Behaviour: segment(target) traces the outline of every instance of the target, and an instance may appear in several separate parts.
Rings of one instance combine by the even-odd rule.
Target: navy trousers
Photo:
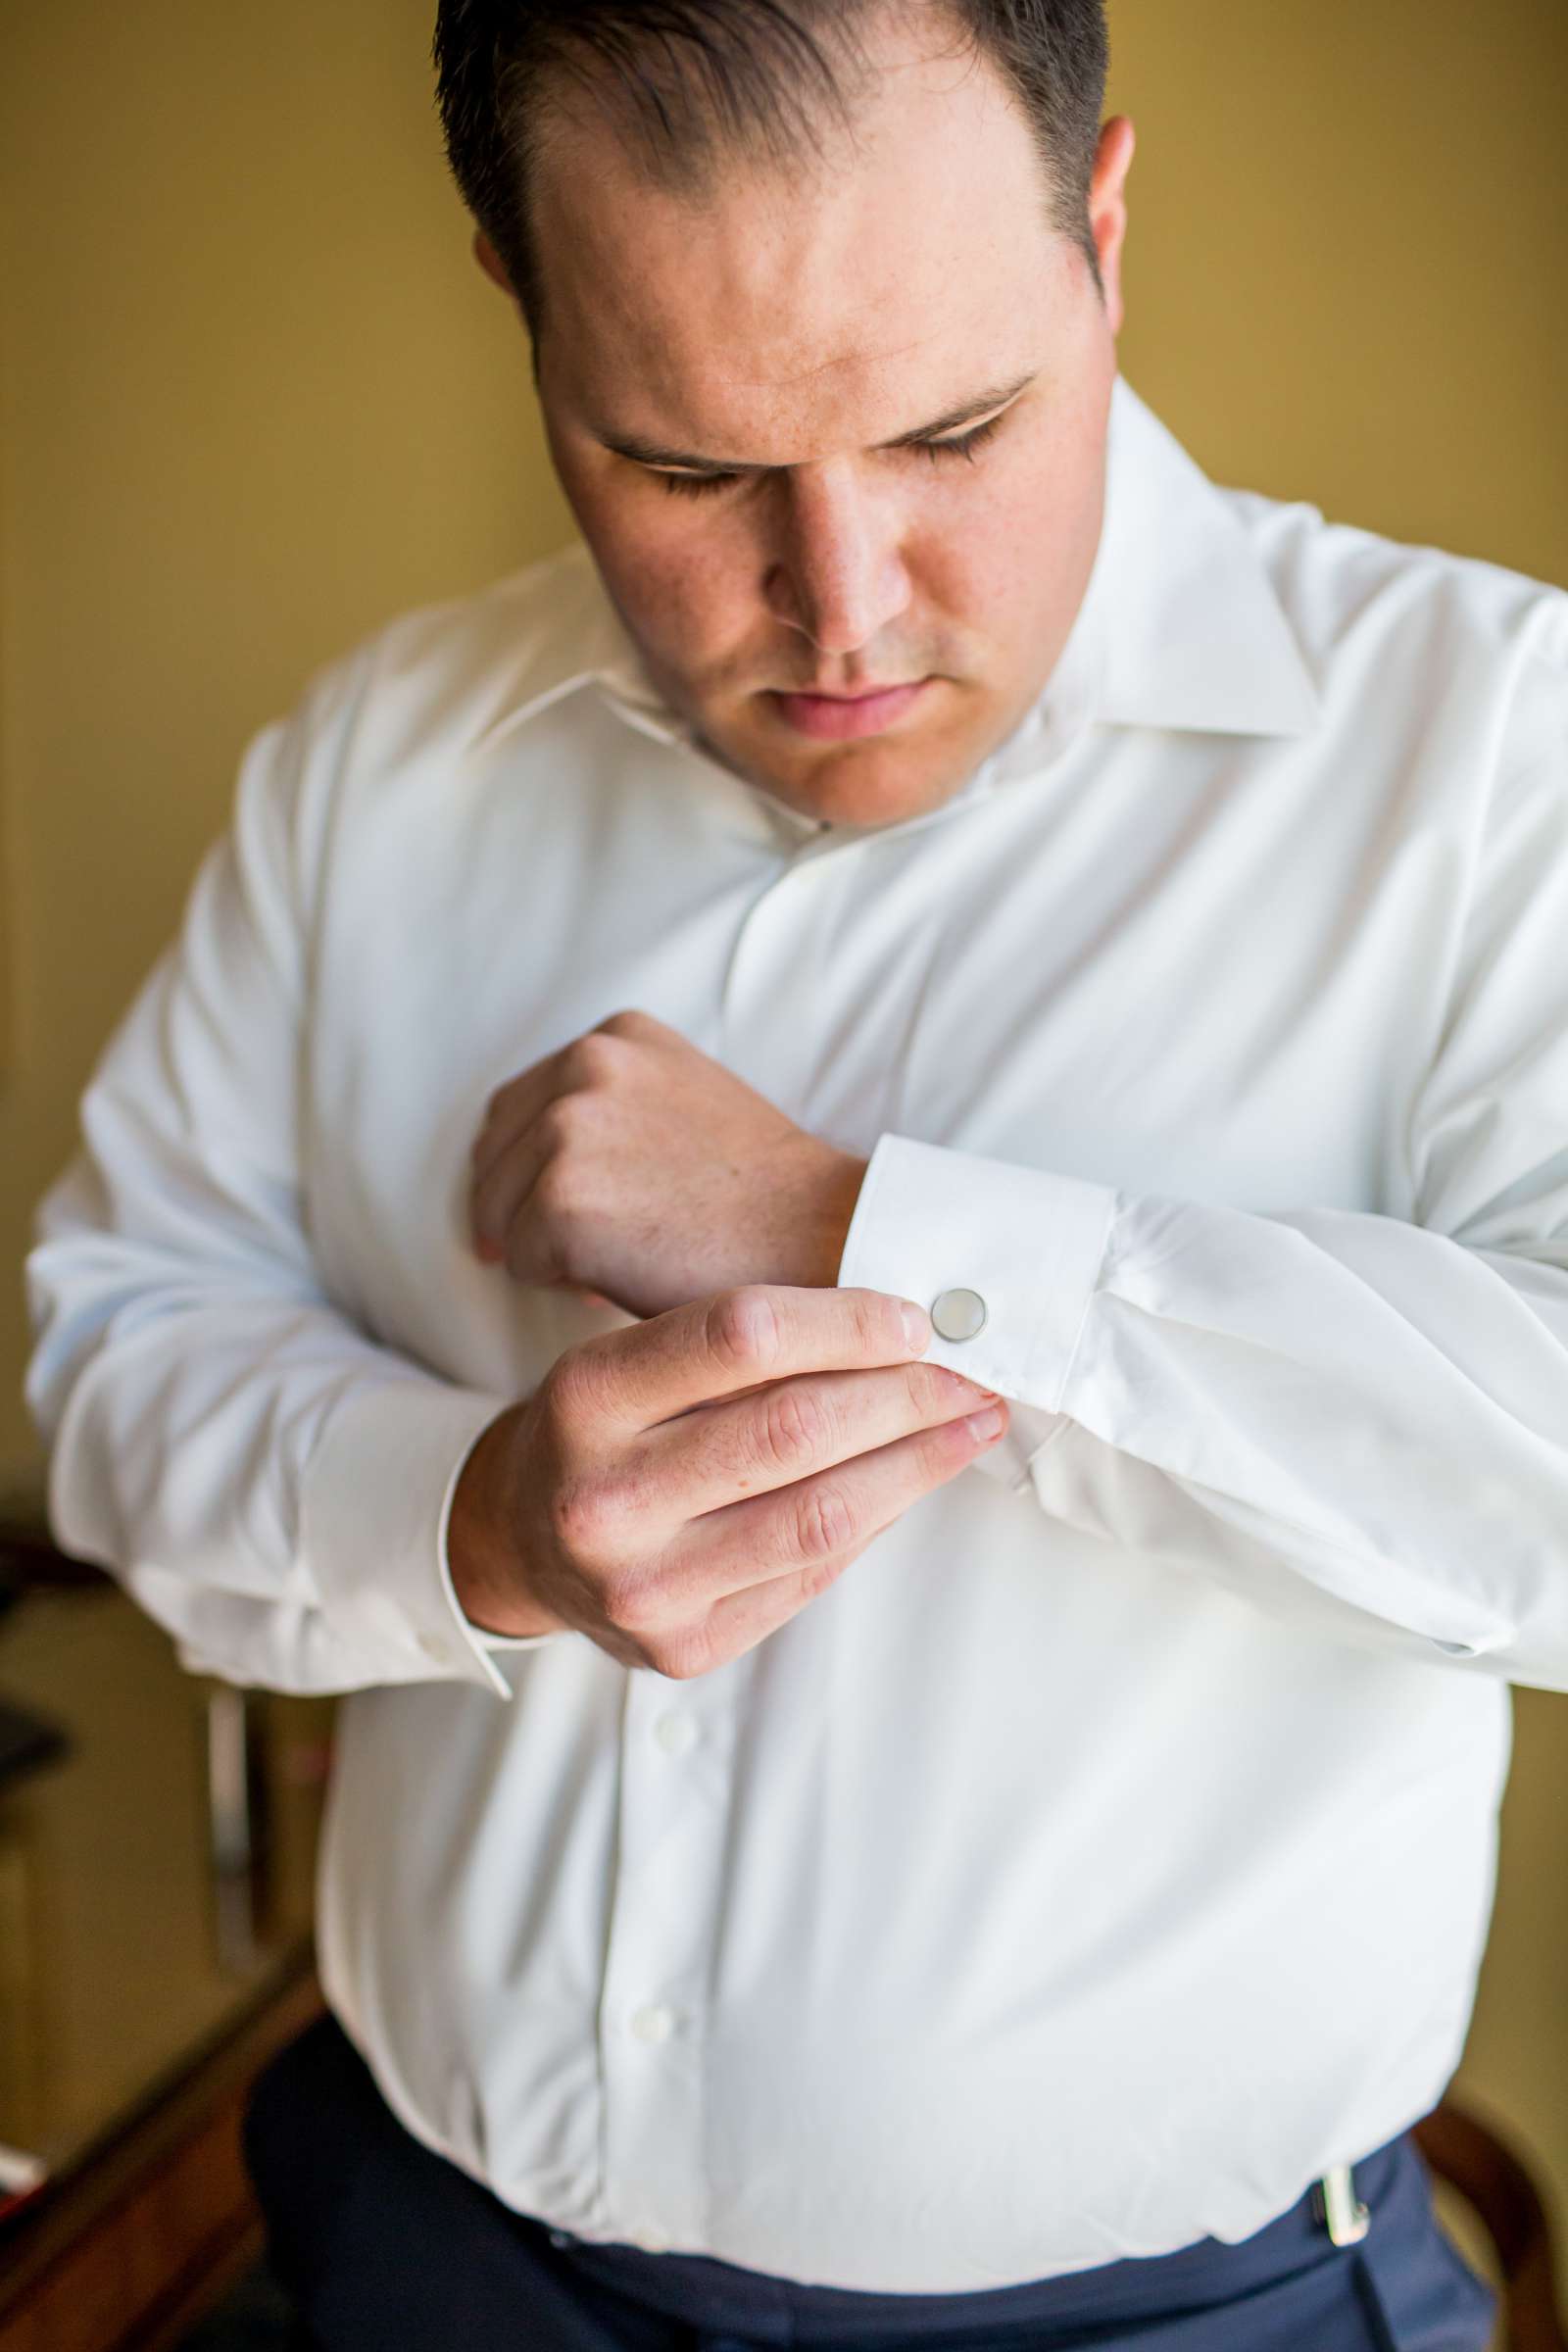
[[[245,2157],[267,2222],[270,2264],[302,2314],[295,2352],[762,2352],[769,2347],[814,2346],[818,2352],[1487,2352],[1495,2301],[1437,2226],[1425,2165],[1407,2132],[1354,2166],[1354,2194],[1371,2209],[1371,2230],[1357,2245],[1335,2246],[1307,2198],[1235,2246],[1207,2238],[1164,2257],[1131,2258],[1058,2278],[949,2295],[872,2293],[808,2285],[700,2256],[589,2242],[512,2211],[466,2175],[412,2137],[388,2109],[359,2054],[330,2014],[311,2027],[265,2069],[247,2104]]]

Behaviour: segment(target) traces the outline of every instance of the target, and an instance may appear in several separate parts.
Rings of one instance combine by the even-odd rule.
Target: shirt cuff
[[[915,1300],[930,1313],[948,1291],[973,1292],[984,1304],[984,1321],[968,1339],[944,1339],[936,1329],[922,1359],[940,1363],[1041,1413],[1058,1414],[1080,1336],[1103,1262],[1119,1195],[1108,1186],[884,1132],[872,1151],[845,1240],[836,1285],[877,1289]]]
[[[489,1653],[493,1649],[536,1646],[554,1636],[513,1638],[485,1632],[466,1619],[456,1594],[447,1554],[447,1525],[462,1467],[486,1427],[514,1400],[437,1380],[398,1378],[349,1390],[328,1417],[303,1474],[301,1522],[304,1552],[326,1613],[350,1637],[396,1657],[406,1680],[408,1660],[422,1659],[427,1676],[479,1682],[509,1699],[513,1689]]]

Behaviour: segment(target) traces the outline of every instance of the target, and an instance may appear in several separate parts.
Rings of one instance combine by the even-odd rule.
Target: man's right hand
[[[449,1519],[448,1553],[459,1602],[474,1626],[512,1637],[578,1629],[619,1662],[682,1679],[703,1675],[754,1646],[828,1588],[878,1533],[926,1492],[955,1476],[1006,1427],[1006,1406],[957,1373],[920,1360],[931,1327],[917,1306],[918,1340],[906,1333],[902,1299],[877,1290],[754,1284],[713,1294],[565,1349],[535,1392],[490,1424],[465,1462]],[[967,1417],[993,1408],[1000,1416],[995,1433],[975,1435]]]

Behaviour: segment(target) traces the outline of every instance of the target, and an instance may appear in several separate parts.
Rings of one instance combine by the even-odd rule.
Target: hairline
[[[612,135],[620,136],[617,118],[630,123],[633,135],[622,139],[622,151],[633,160],[640,144],[644,183],[703,211],[718,204],[730,173],[799,171],[811,151],[817,171],[826,167],[821,127],[832,113],[853,148],[857,137],[858,105],[874,68],[855,37],[856,26],[869,17],[920,14],[944,19],[974,65],[992,70],[1006,85],[1006,100],[1021,113],[1036,166],[1046,226],[1083,253],[1100,301],[1105,301],[1099,258],[1086,216],[1069,225],[1063,218],[1065,189],[1058,160],[1047,151],[1038,126],[978,31],[944,0],[911,10],[905,0],[865,0],[833,34],[854,68],[865,68],[858,84],[833,82],[816,105],[800,108],[798,134],[783,133],[784,147],[762,158],[708,116],[699,144],[691,154],[657,147],[637,136],[643,125],[616,85],[558,60],[560,79],[536,93],[534,114],[516,152],[515,226],[525,287],[515,290],[531,344],[534,378],[538,383],[538,347],[546,321],[542,247],[535,232],[532,200],[535,172],[571,107],[562,99],[562,81],[583,88],[602,101]]]

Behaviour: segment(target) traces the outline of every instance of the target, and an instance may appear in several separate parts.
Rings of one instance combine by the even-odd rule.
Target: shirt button
[[[418,1645],[425,1655],[433,1660],[444,1661],[450,1656],[449,1644],[440,1637],[429,1633],[418,1636]]]
[[[636,2037],[647,2042],[662,2042],[669,2037],[674,2028],[674,2013],[663,2004],[648,2004],[635,2011],[630,2020],[631,2031]]]
[[[948,1289],[936,1297],[929,1311],[933,1328],[941,1338],[951,1341],[964,1341],[976,1335],[985,1324],[987,1311],[983,1298],[973,1290],[962,1288]]]
[[[548,2233],[550,2243],[558,2248],[567,2246],[573,2242],[571,2234],[559,2229],[552,2228]]]
[[[633,2232],[633,2242],[645,2251],[656,2254],[667,2251],[670,2243],[668,2236],[655,2225],[644,2225]]]
[[[662,1749],[667,1753],[677,1756],[687,1753],[696,1742],[698,1736],[697,1723],[689,1712],[671,1710],[660,1717],[655,1728],[655,1736]]]

